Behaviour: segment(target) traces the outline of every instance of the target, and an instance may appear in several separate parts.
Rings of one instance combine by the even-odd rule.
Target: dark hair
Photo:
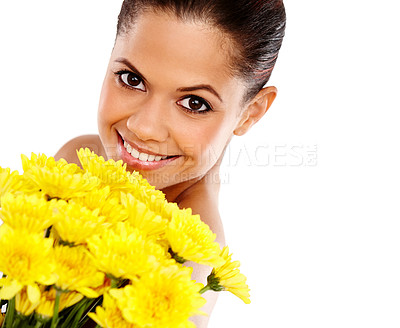
[[[248,86],[248,90],[243,100],[246,102],[254,97],[264,86],[268,82],[276,61],[283,40],[286,23],[286,17],[284,5],[282,0],[124,0],[118,19],[117,36],[128,32],[139,14],[147,10],[162,11],[174,14],[178,19],[200,21],[213,25],[218,28],[230,38],[233,43],[235,49],[232,53],[233,57],[231,68],[233,73],[245,79]]]

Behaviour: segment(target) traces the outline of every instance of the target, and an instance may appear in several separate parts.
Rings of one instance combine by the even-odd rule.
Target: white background
[[[399,7],[394,0],[368,1],[286,0],[288,21],[286,37],[270,84],[279,88],[278,98],[264,119],[247,135],[234,140],[225,159],[220,204],[228,242],[235,258],[240,260],[252,291],[252,304],[247,306],[230,294],[222,294],[210,322],[210,328],[241,327],[293,328],[298,327],[400,327],[400,256],[399,193],[400,183],[399,75]],[[20,153],[42,152],[52,156],[65,141],[78,135],[97,132],[96,113],[101,84],[114,40],[116,21],[121,1],[100,0],[38,1],[0,1],[0,166],[20,169],[19,159]]]

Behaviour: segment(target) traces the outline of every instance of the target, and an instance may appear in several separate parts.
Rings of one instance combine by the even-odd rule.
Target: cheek
[[[184,133],[180,133],[179,139],[182,140],[183,150],[188,157],[190,157],[197,162],[197,164],[208,166],[213,165],[220,157],[225,147],[229,141],[232,135],[233,129],[231,122],[220,117],[218,120],[210,120],[209,122],[205,122],[194,124],[185,129]]]
[[[123,102],[120,101],[120,97],[118,95],[118,90],[112,85],[112,81],[109,79],[104,82],[101,93],[100,98],[98,110],[98,123],[99,131],[104,133],[106,131],[110,131],[111,125],[122,119],[123,115]]]
[[[110,82],[112,81],[104,81],[100,97],[97,120],[98,122],[98,130],[100,139],[106,152],[108,158],[113,158],[116,156],[116,152],[117,136],[114,132],[114,127],[117,122],[121,120],[122,116],[121,107],[119,99],[117,92]]]
[[[107,81],[104,81],[103,86],[101,92],[98,110],[98,119],[99,129],[104,129],[105,127],[104,125],[109,121],[110,121],[109,117],[112,112],[112,108],[109,107],[112,106],[112,93],[110,89]]]

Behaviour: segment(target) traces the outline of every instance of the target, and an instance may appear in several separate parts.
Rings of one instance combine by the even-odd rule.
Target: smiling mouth
[[[124,140],[118,132],[118,148],[119,158],[123,160],[127,164],[130,169],[142,172],[143,171],[151,171],[160,169],[167,165],[169,165],[183,155],[175,155],[171,156],[152,152],[148,153],[134,144],[133,145]]]
[[[158,162],[167,159],[173,158],[179,156],[174,156],[150,154],[145,152],[140,152],[136,149],[134,148],[127,142],[121,137],[122,141],[123,141],[123,145],[127,152],[134,158],[144,162]]]
[[[137,151],[136,149],[132,147],[125,141],[124,142],[124,146],[128,153],[130,153],[132,157],[133,157],[142,161],[146,161],[150,162],[155,161],[157,162],[161,160],[169,158],[167,157],[169,156],[164,156],[148,154],[146,153]]]

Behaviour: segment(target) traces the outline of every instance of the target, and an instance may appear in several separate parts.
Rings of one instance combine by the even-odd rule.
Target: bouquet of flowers
[[[77,165],[40,154],[32,154],[30,159],[22,154],[23,175],[0,167],[0,218],[3,222],[0,228],[0,271],[4,274],[0,281],[0,297],[2,304],[1,327],[64,328],[83,327],[90,318],[100,327],[161,327],[195,327],[189,318],[202,313],[200,309],[206,301],[201,294],[208,290],[218,291],[227,290],[239,297],[246,303],[250,302],[246,278],[239,270],[239,261],[232,261],[228,247],[221,249],[209,227],[188,209],[180,209],[176,204],[167,201],[164,194],[152,186],[137,172],[129,172],[121,161],[106,160],[87,149],[79,149],[78,155],[82,168]],[[191,279],[192,268],[183,265],[186,260],[213,267],[205,286]]]

